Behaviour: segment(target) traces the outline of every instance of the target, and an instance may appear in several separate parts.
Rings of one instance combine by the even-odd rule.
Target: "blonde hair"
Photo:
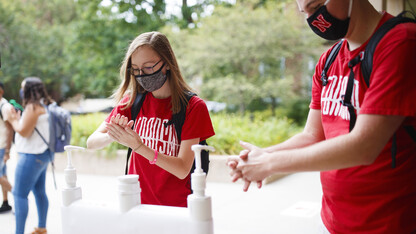
[[[131,42],[121,66],[120,73],[121,84],[112,96],[118,104],[126,94],[130,94],[130,100],[126,103],[121,103],[125,105],[122,109],[130,108],[134,101],[138,92],[143,93],[145,92],[142,86],[138,83],[133,75],[128,70],[131,66],[131,56],[140,46],[148,46],[154,50],[168,66],[170,69],[170,75],[167,73],[167,79],[169,79],[171,94],[172,111],[174,114],[179,112],[181,108],[181,103],[188,103],[184,93],[191,90],[182,77],[175,55],[166,36],[159,32],[146,32],[138,36]]]

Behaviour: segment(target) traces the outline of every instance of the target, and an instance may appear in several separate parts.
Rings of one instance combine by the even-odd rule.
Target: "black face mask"
[[[343,38],[346,34],[349,28],[351,4],[351,0],[350,1],[350,7],[349,11],[348,18],[344,20],[340,20],[334,17],[329,13],[327,9],[326,4],[320,7],[314,14],[307,18],[307,21],[311,29],[319,36],[325,39],[330,40],[337,40]]]
[[[163,74],[162,69],[165,65],[166,64],[163,64],[160,69],[155,72],[151,74],[139,75],[135,76],[135,77],[138,82],[146,91],[151,92],[152,92],[159,89],[163,86],[167,79],[167,75]]]

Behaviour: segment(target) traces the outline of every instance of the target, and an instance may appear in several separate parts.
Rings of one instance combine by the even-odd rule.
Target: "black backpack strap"
[[[352,93],[354,85],[355,76],[354,75],[353,69],[356,65],[362,61],[363,57],[363,53],[362,52],[358,54],[358,55],[348,62],[348,67],[350,68],[350,72],[348,80],[345,94],[341,96],[341,101],[342,105],[347,107],[350,115],[350,121],[349,130],[350,132],[354,128],[357,116],[356,117],[355,109],[351,102]]]
[[[54,157],[50,154],[54,154],[54,152],[49,148],[51,148],[49,144],[43,136],[35,126],[35,129],[34,129],[39,135],[44,142],[48,147],[48,148],[50,151],[49,156],[51,160],[51,164],[53,177],[55,190],[57,189],[56,180],[54,170],[55,170]]]
[[[207,174],[208,174],[209,168],[209,162],[210,164],[209,155],[209,151],[205,150],[201,150],[201,166],[203,171]],[[196,168],[195,164],[195,160],[194,160],[190,173],[193,173]],[[206,140],[199,142],[200,145],[208,145],[206,141]]]
[[[0,117],[3,121],[3,118],[2,111],[1,111],[5,103],[1,103],[3,104],[0,104]]]
[[[172,115],[172,119],[167,123],[165,123],[165,127],[170,126],[168,125],[174,124],[175,129],[179,143],[181,142],[181,136],[182,128],[186,118],[186,112],[189,101],[193,96],[196,96],[196,94],[192,92],[186,92],[185,95],[186,99],[188,103],[182,103],[181,110],[176,114]],[[209,165],[209,151],[203,150],[201,150],[201,166],[203,170],[206,174],[208,173]],[[194,160],[190,173],[193,173],[195,169],[195,160]],[[198,143],[202,145],[207,145],[206,141],[205,140]]]
[[[137,92],[136,97],[131,108],[131,120],[135,121],[140,110],[143,104],[147,92],[143,92],[145,93],[138,93]],[[132,149],[130,148],[128,148],[126,164],[125,169],[125,173],[127,176],[128,172],[128,166],[130,157],[132,153]],[[134,127],[134,123],[132,127],[133,129]]]
[[[49,144],[43,136],[35,126],[34,130],[36,131],[43,141],[48,147],[50,150],[50,145]]]
[[[172,115],[172,119],[166,123],[165,124],[165,128],[169,125],[174,124],[175,129],[177,134],[178,141],[181,142],[181,137],[182,127],[185,121],[186,115],[187,106],[189,102],[190,99],[194,96],[196,96],[196,94],[191,92],[186,92],[185,95],[187,102],[185,103],[181,103],[181,107],[180,112],[177,113]]]
[[[392,165],[391,163],[392,168],[395,168],[396,166],[396,160],[397,146],[396,133],[394,133],[392,139],[391,153],[392,161]]]
[[[413,140],[415,143],[416,141],[416,131],[414,127],[412,126],[404,126],[405,131],[408,133]]]
[[[392,160],[392,168],[395,168],[396,166],[396,162],[397,144],[397,139],[396,134],[395,132],[392,138],[391,154]],[[407,133],[412,139],[416,144],[416,131],[414,127],[410,125],[403,126],[403,127]]]
[[[337,56],[344,40],[340,40],[332,49],[329,55],[326,59],[326,61],[323,69],[321,73],[321,77],[322,85],[325,86],[327,85],[328,81],[327,72]]]
[[[380,26],[370,39],[365,49],[364,57],[363,61],[361,65],[362,73],[364,77],[364,79],[367,85],[367,87],[369,87],[369,83],[370,77],[372,70],[373,60],[373,56],[376,48],[378,44],[387,32],[393,28],[397,25],[403,23],[411,22],[416,23],[416,20],[404,16],[407,12],[408,11],[404,11],[397,16],[388,20],[382,25]]]

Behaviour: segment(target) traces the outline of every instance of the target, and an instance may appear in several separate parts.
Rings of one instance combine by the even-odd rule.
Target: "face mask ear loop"
[[[327,3],[331,0],[325,0],[327,1],[323,4],[326,5],[327,5]]]
[[[352,6],[353,0],[350,0],[349,3],[349,9],[348,14],[348,18],[350,18],[352,9]]]

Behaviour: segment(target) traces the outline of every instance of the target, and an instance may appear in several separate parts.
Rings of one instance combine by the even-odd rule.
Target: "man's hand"
[[[253,180],[247,179],[249,178],[244,177],[244,174],[241,168],[242,165],[246,165],[249,160],[249,155],[252,153],[251,150],[256,150],[261,149],[255,146],[245,142],[240,142],[240,143],[245,149],[240,152],[239,156],[230,156],[227,160],[227,165],[231,170],[230,175],[232,178],[232,182],[236,182],[238,179],[242,179],[244,182],[243,191],[248,191],[248,189],[250,185]],[[253,181],[257,181],[257,187],[260,188],[262,187],[262,180],[255,180]]]

